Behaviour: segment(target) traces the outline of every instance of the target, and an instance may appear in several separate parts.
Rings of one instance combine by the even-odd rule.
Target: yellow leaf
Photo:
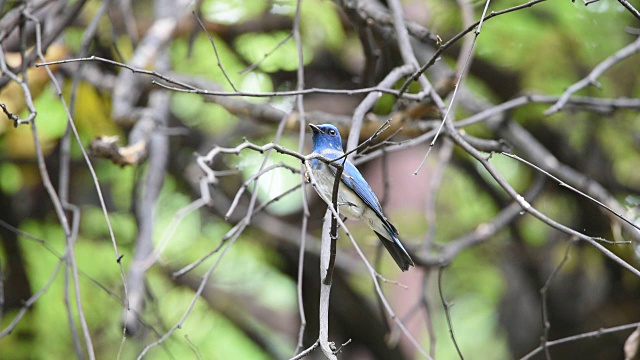
[[[0,103],[4,103],[9,111],[16,115],[22,114],[26,107],[25,97],[21,85],[12,80],[5,87],[0,90]],[[27,84],[32,98],[36,98],[42,91],[50,80],[45,68],[43,67],[30,67],[27,71]],[[51,45],[44,57],[48,61],[54,61],[63,59],[67,53],[66,48],[61,45]],[[20,54],[16,53],[9,53],[5,55],[8,66],[16,67],[21,64]],[[0,122],[0,134],[4,132],[11,122],[5,119]],[[53,72],[58,68],[57,64],[49,67]],[[16,74],[21,78],[21,74]]]

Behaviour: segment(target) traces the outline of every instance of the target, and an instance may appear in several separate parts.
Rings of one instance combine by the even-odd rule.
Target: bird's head
[[[314,147],[314,152],[319,152],[327,148],[330,148],[335,150],[342,151],[342,146],[340,134],[337,128],[333,125],[329,124],[324,124],[320,125],[308,124],[312,131],[312,139]]]

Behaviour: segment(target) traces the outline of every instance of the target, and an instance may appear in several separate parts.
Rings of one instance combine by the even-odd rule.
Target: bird
[[[336,160],[334,164],[328,164],[317,158],[313,158],[310,162],[311,171],[317,183],[315,188],[319,195],[331,202],[335,179],[339,165],[343,164],[343,169],[339,186],[337,202],[339,214],[348,218],[364,221],[375,233],[402,271],[407,271],[410,266],[415,266],[412,259],[398,238],[399,233],[383,213],[380,203],[372,189],[355,166],[347,160],[342,159]],[[331,124],[324,124],[320,125],[308,124],[312,131],[313,150],[311,155],[319,155],[330,160],[338,159],[344,155],[341,137],[337,127]]]

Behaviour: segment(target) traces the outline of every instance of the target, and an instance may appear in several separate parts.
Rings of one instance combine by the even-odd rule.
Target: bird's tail
[[[415,266],[413,261],[403,246],[400,241],[395,235],[390,232],[388,234],[391,239],[382,235],[376,231],[374,231],[390,254],[402,271],[407,271],[410,266]]]

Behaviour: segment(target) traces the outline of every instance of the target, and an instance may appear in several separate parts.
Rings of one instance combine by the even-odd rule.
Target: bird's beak
[[[309,124],[309,126],[314,134],[321,133],[322,133],[322,130],[317,126],[313,124]]]

